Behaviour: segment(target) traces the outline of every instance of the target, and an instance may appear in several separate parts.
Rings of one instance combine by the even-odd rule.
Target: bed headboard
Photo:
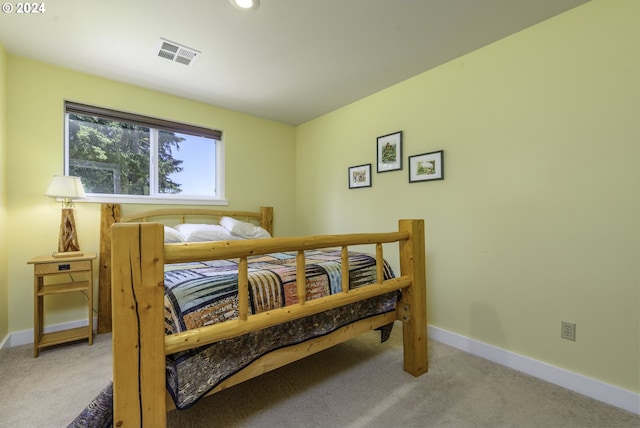
[[[260,207],[260,211],[236,211],[217,209],[193,208],[172,208],[160,209],[130,214],[122,216],[120,204],[101,204],[99,277],[98,282],[98,314],[97,333],[110,333],[112,324],[111,303],[111,226],[117,222],[157,222],[169,225],[177,223],[218,223],[222,215],[246,222],[253,223],[261,227],[273,235],[273,207]]]
[[[260,226],[273,235],[273,207],[260,207],[260,211],[256,212],[246,211],[233,211],[209,209],[205,209],[185,208],[187,209],[175,208],[161,209],[126,215],[121,217],[119,222],[128,222],[193,223],[201,222],[210,223],[218,223],[221,217],[225,216],[234,218],[245,222],[254,223]]]

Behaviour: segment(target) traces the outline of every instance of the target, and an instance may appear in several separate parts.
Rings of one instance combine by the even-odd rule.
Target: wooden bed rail
[[[205,243],[197,242],[189,243],[167,244],[164,251],[165,263],[175,263],[197,261],[227,259],[255,255],[261,255],[284,251],[301,251],[325,248],[385,243],[409,240],[410,235],[408,231],[400,232],[361,234],[329,235],[301,237],[292,237],[251,240],[242,240],[211,242]]]
[[[398,319],[403,320],[404,370],[417,377],[428,370],[426,322],[426,287],[424,225],[423,220],[400,220],[397,232],[386,233],[338,235],[195,244],[164,244],[163,225],[154,223],[117,223],[112,226],[112,276],[114,403],[114,427],[162,427],[166,426],[165,377],[165,355],[260,329],[388,292],[402,289],[402,297],[398,305]],[[349,290],[322,298],[306,301],[299,289],[299,303],[282,308],[248,316],[245,309],[240,309],[240,319],[169,336],[164,335],[164,263],[240,258],[239,280],[241,293],[248,294],[246,266],[246,256],[284,251],[298,251],[298,272],[304,272],[304,250],[334,247],[342,247],[343,260],[348,259],[346,246],[372,244],[376,245],[377,271],[381,273],[382,243],[399,241],[400,263],[400,277],[385,281],[379,280],[376,284]],[[238,297],[242,306],[247,305],[247,295]]]

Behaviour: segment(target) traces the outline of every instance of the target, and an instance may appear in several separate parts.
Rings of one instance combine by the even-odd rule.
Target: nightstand
[[[88,339],[88,344],[93,345],[93,261],[96,257],[96,252],[67,257],[39,256],[27,261],[34,266],[34,358],[38,357],[40,349],[51,346],[84,339]],[[88,326],[53,332],[44,333],[44,296],[71,292],[82,292],[87,296],[88,304]]]

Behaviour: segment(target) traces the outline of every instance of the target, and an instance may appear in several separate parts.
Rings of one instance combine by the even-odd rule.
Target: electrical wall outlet
[[[565,322],[567,321],[561,321],[561,338],[573,341],[575,341],[576,325],[575,323]]]

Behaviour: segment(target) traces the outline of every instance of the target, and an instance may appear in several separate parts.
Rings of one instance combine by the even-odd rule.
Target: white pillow
[[[220,220],[220,225],[222,226],[232,234],[246,239],[269,238],[272,236],[264,228],[245,222],[240,221],[229,217],[223,216]]]
[[[184,238],[183,237],[178,230],[168,226],[164,226],[164,242],[167,243],[179,243],[184,242]]]
[[[184,241],[189,242],[216,241],[229,240],[238,239],[233,237],[229,231],[220,225],[202,224],[179,224],[173,227],[183,236]]]

